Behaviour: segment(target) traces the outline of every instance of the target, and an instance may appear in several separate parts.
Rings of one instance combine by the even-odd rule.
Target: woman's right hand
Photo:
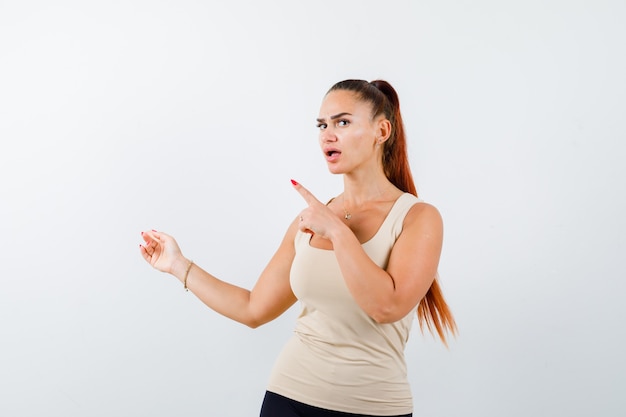
[[[173,274],[175,275],[175,270],[178,265],[185,265],[189,262],[184,258],[178,245],[174,238],[164,233],[152,230],[142,232],[141,234],[144,240],[145,244],[140,246],[140,252],[143,257],[151,266],[160,271]]]

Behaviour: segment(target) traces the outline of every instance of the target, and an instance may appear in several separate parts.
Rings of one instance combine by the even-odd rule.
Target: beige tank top
[[[333,251],[315,248],[309,245],[310,234],[298,232],[295,238],[296,254],[292,265],[290,278],[292,290],[302,304],[302,311],[297,320],[294,335],[287,343],[276,362],[269,381],[268,390],[306,404],[327,409],[351,413],[386,416],[412,413],[413,405],[404,356],[404,350],[415,314],[415,309],[402,319],[394,323],[378,324],[360,308],[352,297],[343,279]],[[404,218],[411,207],[421,200],[406,192],[398,198],[375,235],[361,246],[370,258],[382,268],[386,268],[391,250],[402,229]]]

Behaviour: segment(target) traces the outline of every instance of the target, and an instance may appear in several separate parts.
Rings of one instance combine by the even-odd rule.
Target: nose
[[[320,132],[320,141],[323,143],[333,142],[337,140],[335,133],[332,131],[332,127],[328,126],[324,130]]]

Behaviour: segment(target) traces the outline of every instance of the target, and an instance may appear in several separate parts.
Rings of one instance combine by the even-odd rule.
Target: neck
[[[373,201],[384,201],[397,198],[398,194],[401,193],[386,177],[382,171],[374,175],[360,175],[352,173],[343,175],[344,184],[343,201],[346,206],[353,207],[361,206],[365,203]]]

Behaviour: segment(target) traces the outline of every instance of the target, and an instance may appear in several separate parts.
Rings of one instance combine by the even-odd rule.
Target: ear
[[[386,141],[390,137],[391,131],[391,124],[389,120],[383,117],[381,117],[376,124],[376,143],[381,144]]]

